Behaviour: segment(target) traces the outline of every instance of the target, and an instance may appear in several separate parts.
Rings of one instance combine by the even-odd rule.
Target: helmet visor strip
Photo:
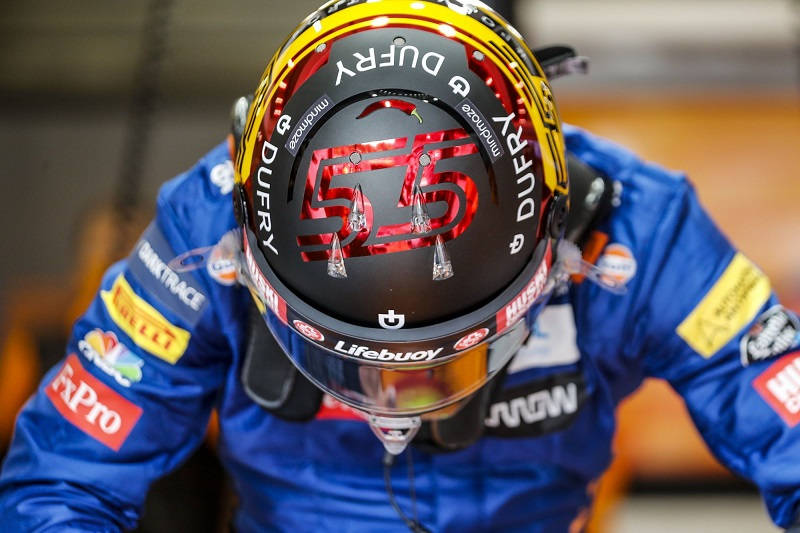
[[[253,233],[244,228],[241,259],[243,280],[249,288],[271,332],[298,369],[325,392],[356,409],[383,416],[414,416],[442,409],[468,396],[492,378],[515,354],[529,334],[531,321],[546,303],[550,293],[547,281],[550,265],[550,248],[544,241],[518,287],[502,299],[506,304],[492,310],[476,323],[471,320],[454,329],[445,323],[435,327],[438,335],[432,336],[419,333],[430,328],[413,328],[390,331],[352,326],[318,315],[313,318],[299,311],[279,294],[276,288],[282,286],[258,252]],[[386,339],[361,333],[365,330],[375,334],[411,335],[412,339]]]
[[[385,416],[416,416],[435,411],[442,416],[449,414],[444,408],[468,396],[489,381],[515,354],[528,336],[529,330],[525,319],[520,320],[500,334],[452,357],[413,364],[376,364],[337,354],[315,344],[286,325],[273,313],[268,310],[264,316],[269,328],[285,352],[303,374],[322,390],[351,407],[373,414]]]

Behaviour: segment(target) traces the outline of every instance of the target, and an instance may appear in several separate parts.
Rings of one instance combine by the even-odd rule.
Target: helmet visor
[[[519,349],[530,332],[524,317],[501,333],[477,345],[452,356],[412,365],[372,361],[343,356],[315,344],[299,334],[280,320],[271,311],[266,311],[264,317],[270,330],[284,351],[302,373],[323,391],[352,407],[372,414],[388,416],[416,416],[435,411],[443,410],[441,414],[446,417],[447,412],[444,408],[468,396],[489,381],[510,359]],[[363,347],[353,345],[351,349],[355,351]]]

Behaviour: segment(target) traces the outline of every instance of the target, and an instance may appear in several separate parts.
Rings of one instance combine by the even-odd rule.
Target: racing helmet
[[[517,31],[487,6],[478,1],[340,0],[325,4],[294,31],[270,61],[253,96],[236,150],[234,204],[241,231],[241,261],[244,278],[270,331],[297,369],[324,392],[367,415],[383,442],[418,426],[420,417],[446,417],[506,365],[525,340],[552,287],[553,259],[566,217],[568,190],[561,126],[546,75]]]

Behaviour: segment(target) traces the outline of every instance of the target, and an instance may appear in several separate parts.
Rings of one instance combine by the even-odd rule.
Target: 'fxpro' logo
[[[344,258],[392,253],[435,245],[435,236],[440,235],[444,241],[455,239],[468,228],[478,208],[478,190],[472,178],[456,169],[464,157],[478,153],[478,148],[463,128],[417,134],[410,143],[408,137],[395,138],[315,150],[310,158],[300,215],[301,220],[315,221],[309,228],[340,227],[338,234]],[[332,236],[328,230],[298,235],[297,239],[303,261],[328,260]],[[397,175],[396,195],[380,193],[369,184],[373,179],[386,180]],[[414,226],[415,203],[422,203],[430,216],[423,227]],[[363,222],[356,231],[347,222],[353,213],[353,205],[364,212],[355,213]],[[446,169],[437,173],[437,164]],[[347,174],[347,179],[334,179]]]

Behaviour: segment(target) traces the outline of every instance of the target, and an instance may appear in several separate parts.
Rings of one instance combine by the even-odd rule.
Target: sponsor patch
[[[206,266],[207,271],[210,277],[220,284],[227,286],[231,286],[235,284],[237,280],[237,269],[238,265],[233,250],[223,242],[225,238],[224,236],[222,241],[213,247],[208,259]]]
[[[483,145],[492,162],[495,162],[498,158],[504,154],[501,142],[493,129],[491,122],[487,121],[477,106],[472,103],[468,98],[464,98],[456,107],[456,109],[472,128],[475,132]]]
[[[770,406],[784,421],[790,427],[796,426],[800,420],[800,352],[793,352],[781,358],[769,367],[753,381],[753,387]]]
[[[70,354],[60,370],[46,388],[46,394],[54,406],[65,419],[85,433],[114,451],[118,451],[141,416],[142,409],[126,399],[93,376],[83,368],[75,354]]]
[[[136,345],[171,364],[175,364],[185,352],[190,338],[189,332],[172,324],[152,306],[136,294],[121,273],[109,291],[101,291],[101,296],[112,319],[133,341]]]
[[[232,161],[228,160],[215,166],[211,169],[209,176],[211,182],[218,187],[221,194],[226,195],[232,192],[234,184],[234,170]]]
[[[114,378],[116,382],[125,387],[130,387],[132,382],[140,382],[142,375],[143,360],[132,353],[124,344],[120,343],[113,332],[105,332],[99,329],[94,329],[86,334],[78,343],[78,347],[83,355],[97,367],[110,376]]]
[[[285,301],[281,298],[264,276],[257,264],[249,245],[248,239],[244,237],[244,245],[245,257],[247,268],[254,285],[255,293],[258,299],[262,301],[283,323],[287,324],[287,309]]]
[[[551,255],[550,249],[548,246],[545,256],[536,270],[532,278],[519,294],[508,304],[502,309],[496,313],[497,332],[500,333],[524,316],[536,300],[544,291],[549,273],[549,263]]]
[[[754,318],[769,297],[771,288],[767,277],[749,260],[742,253],[737,253],[718,280],[690,314],[681,323],[676,330],[677,334],[702,357],[709,358],[725,345]]]
[[[501,390],[494,395],[485,420],[486,435],[505,437],[538,436],[566,428],[573,422],[587,397],[583,375],[579,371],[554,375],[515,387]]]
[[[155,223],[151,223],[135,247],[129,259],[129,269],[133,277],[164,306],[192,326],[198,322],[208,302],[205,294],[200,290],[199,285],[193,276],[187,273],[176,273],[167,264],[175,255],[162,233]]]
[[[624,285],[633,278],[637,270],[637,262],[630,249],[622,244],[614,243],[605,247],[601,255],[597,261],[597,266],[600,271],[601,276],[619,284]]]
[[[539,315],[532,331],[527,341],[514,357],[508,369],[509,374],[515,373],[531,368],[564,365],[576,363],[580,358],[580,352],[577,345],[577,337],[573,309],[570,304],[547,305]]]
[[[288,138],[285,144],[285,148],[292,156],[296,156],[303,141],[308,133],[313,127],[326,113],[332,109],[332,102],[327,95],[323,95],[313,102],[309,107],[299,118]]]
[[[800,322],[795,314],[780,305],[776,305],[761,315],[740,342],[740,350],[742,365],[747,366],[751,363],[776,356],[800,346]]]

